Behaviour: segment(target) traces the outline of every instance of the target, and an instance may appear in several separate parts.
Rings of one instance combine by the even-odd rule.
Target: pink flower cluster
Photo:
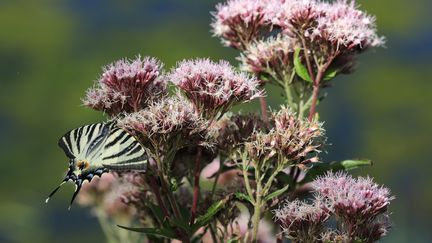
[[[227,46],[233,47],[237,49],[245,49],[247,45],[259,36],[264,29],[270,29],[270,22],[266,15],[266,6],[272,1],[268,0],[229,0],[224,4],[218,4],[216,7],[216,12],[213,13],[214,17],[213,23],[211,25],[214,35],[222,38],[222,43]]]
[[[291,71],[293,66],[293,55],[296,43],[295,39],[288,36],[279,35],[276,37],[271,37],[267,40],[263,40],[252,43],[241,55],[239,59],[241,62],[241,68],[245,71],[253,73],[257,75],[267,75],[267,77],[279,80],[284,80],[287,76],[291,75]]]
[[[103,68],[103,73],[100,78],[96,83],[96,87],[88,90],[86,96],[83,101],[85,105],[94,109],[103,111],[107,113],[111,116],[115,115],[123,111],[130,112],[137,111],[147,106],[149,102],[166,93],[166,81],[160,76],[163,65],[155,58],[146,57],[142,58],[139,55],[136,59],[132,60],[125,59],[117,61]]]
[[[322,151],[318,150],[324,145],[325,139],[325,135],[320,123],[306,120],[300,118],[288,108],[282,106],[281,110],[273,114],[273,118],[274,128],[267,133],[261,132],[255,132],[250,140],[244,144],[249,155],[257,161],[267,161],[276,157],[277,163],[283,163],[285,167],[292,164],[304,165],[310,163],[319,162],[318,154]]]
[[[330,172],[325,175],[314,180],[312,184],[316,192],[311,204],[297,200],[288,202],[275,212],[276,217],[288,238],[294,239],[298,242],[322,242],[318,239],[311,239],[310,236],[315,235],[315,237],[321,235],[322,239],[332,240],[345,239],[341,242],[374,242],[378,240],[386,234],[390,226],[388,220],[387,209],[390,202],[394,197],[390,195],[389,189],[375,184],[369,177],[365,178],[362,177],[354,178],[345,172],[334,173]],[[334,216],[338,226],[338,230],[326,227],[323,224],[328,218]]]
[[[284,206],[275,211],[275,217],[277,222],[279,222],[284,233],[290,240],[303,240],[301,242],[316,242],[316,236],[322,234],[324,227],[324,223],[329,219],[330,215],[327,204],[326,206],[322,200],[316,200],[311,204],[297,199],[293,201],[287,201]]]
[[[285,33],[311,39],[312,41],[318,39],[331,43],[338,48],[357,49],[364,49],[370,47],[381,46],[385,43],[383,37],[379,37],[376,32],[375,18],[358,9],[354,1],[346,0],[338,0],[331,3],[314,0],[284,0],[281,6],[276,6],[275,8],[269,7],[269,15],[272,16],[272,21],[274,25],[280,27]]]
[[[365,178],[361,177],[357,178],[353,178],[345,173],[329,173],[326,175],[316,179],[313,183],[314,188],[321,195],[330,201],[335,214],[348,220],[364,220],[373,218],[382,213],[387,211],[387,207],[394,198],[395,197],[390,196],[390,192],[388,188],[382,187],[374,183],[370,177]]]
[[[258,116],[254,114],[244,114],[246,115],[238,114],[234,115],[229,112],[215,123],[213,125],[211,129],[213,129],[215,134],[214,136],[219,150],[226,155],[228,155],[234,151],[251,137],[252,134],[256,131],[264,130],[265,124],[263,120]]]
[[[138,112],[128,114],[118,120],[118,126],[122,127],[132,132],[137,133],[137,136],[146,140],[153,141],[150,147],[157,146],[161,148],[169,147],[170,143],[177,141],[180,137],[182,144],[196,140],[203,140],[208,126],[207,122],[198,115],[191,103],[184,98],[174,97],[169,97],[153,103]]]
[[[124,203],[123,195],[134,189],[132,185],[111,173],[106,173],[99,177],[94,178],[91,183],[84,183],[77,199],[78,203],[83,206],[92,206],[97,212],[95,213],[104,213],[108,216],[115,218],[132,219],[135,212],[133,208],[128,207],[128,205]]]
[[[249,102],[255,98],[264,95],[259,88],[259,83],[257,79],[240,72],[235,71],[235,68],[225,61],[214,62],[208,59],[196,59],[194,60],[188,60],[178,63],[176,68],[172,69],[171,73],[168,75],[168,79],[177,86],[194,105],[197,111],[206,118],[211,119],[221,115],[230,109],[234,105],[245,102]]]
[[[318,39],[322,41],[330,43],[338,48],[357,49],[364,49],[369,47],[382,46],[384,43],[384,38],[377,35],[376,31],[375,18],[358,9],[354,1],[348,0],[337,0],[331,3],[317,0],[230,0],[225,4],[221,4],[217,5],[217,10],[214,14],[214,19],[212,24],[214,35],[220,37],[225,45],[234,47],[238,49],[245,50],[249,45],[265,36],[269,34],[271,28],[280,28],[284,33],[293,37],[304,38],[314,41]]]

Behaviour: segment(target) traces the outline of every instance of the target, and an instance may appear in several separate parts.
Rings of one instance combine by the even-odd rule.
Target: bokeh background
[[[101,72],[101,66],[123,57],[133,57],[138,54],[155,56],[161,59],[169,69],[180,59],[198,57],[225,58],[235,64],[236,51],[221,46],[218,39],[212,38],[209,31],[210,13],[217,1],[187,0],[0,0],[0,220],[0,242],[104,242],[104,238],[96,221],[87,210],[77,206],[67,212],[68,203],[74,186],[65,186],[47,206],[44,202],[45,198],[62,177],[67,163],[63,153],[56,145],[58,138],[69,129],[85,124],[104,120],[103,114],[82,107],[80,99]],[[432,214],[432,162],[431,157],[432,143],[432,24],[430,20],[431,0],[382,0],[378,1],[358,0],[362,8],[377,16],[380,34],[387,36],[387,47],[368,52],[360,57],[357,70],[353,75],[337,77],[332,88],[327,90],[328,97],[319,108],[331,143],[326,156],[327,161],[354,158],[371,158],[374,162],[374,166],[355,173],[374,176],[376,181],[387,185],[397,197],[391,207],[394,229],[382,242],[432,242],[431,220]],[[279,93],[270,91],[268,94],[271,106],[277,106],[281,101]],[[257,109],[256,103],[242,108],[252,110]]]

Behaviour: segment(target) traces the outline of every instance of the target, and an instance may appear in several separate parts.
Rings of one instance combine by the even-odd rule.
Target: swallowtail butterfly
[[[118,127],[113,123],[98,123],[80,127],[70,131],[60,138],[58,145],[64,150],[65,154],[69,159],[69,169],[62,183],[55,189],[51,193],[46,200],[46,204],[63,184],[69,181],[75,183],[75,191],[70,203],[69,210],[82,185],[86,181],[90,182],[94,176],[100,176],[110,170],[118,171],[131,170],[146,170],[147,162],[147,156],[145,150],[137,139],[124,130]]]

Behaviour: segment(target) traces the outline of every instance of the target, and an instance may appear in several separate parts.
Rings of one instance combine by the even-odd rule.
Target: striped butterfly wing
[[[108,135],[99,157],[97,161],[103,165],[106,168],[114,170],[145,170],[147,165],[147,155],[145,150],[138,140],[133,136],[124,130],[116,127],[111,130],[109,135]]]
[[[66,133],[59,141],[59,145],[64,151],[67,157],[71,159],[89,161],[91,168],[103,167],[116,170],[125,170],[136,169],[145,170],[147,162],[147,157],[144,149],[138,141],[131,135],[124,130],[116,127],[114,123],[98,123],[77,128]]]
[[[72,130],[68,132],[63,136],[59,140],[58,144],[63,150],[68,158],[73,159],[83,159],[88,158],[95,155],[97,151],[101,148],[109,133],[113,124],[109,123],[98,123],[80,127]]]

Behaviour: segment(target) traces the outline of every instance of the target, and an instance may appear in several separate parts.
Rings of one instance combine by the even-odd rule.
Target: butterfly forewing
[[[147,158],[145,150],[136,138],[131,135],[124,130],[119,128],[113,123],[98,123],[80,127],[70,131],[60,138],[58,143],[70,160],[69,169],[61,184],[51,192],[46,200],[46,203],[53,196],[64,183],[71,181],[77,186],[71,200],[70,204],[71,206],[85,181],[91,181],[94,176],[100,176],[110,170],[122,171],[127,170],[146,170]]]
[[[113,169],[121,170],[136,169],[140,169],[144,170],[147,162],[147,158],[145,150],[136,138],[125,131],[119,128],[114,128],[106,140],[102,155],[100,159],[101,164],[108,168]]]
[[[112,123],[98,123],[81,127],[70,131],[63,136],[59,141],[59,145],[64,151],[67,156],[72,159],[86,161],[90,163],[91,167],[101,167],[101,166],[112,169],[124,170],[133,169],[145,169],[147,159],[145,151],[139,142],[134,137],[124,130],[117,127]]]

